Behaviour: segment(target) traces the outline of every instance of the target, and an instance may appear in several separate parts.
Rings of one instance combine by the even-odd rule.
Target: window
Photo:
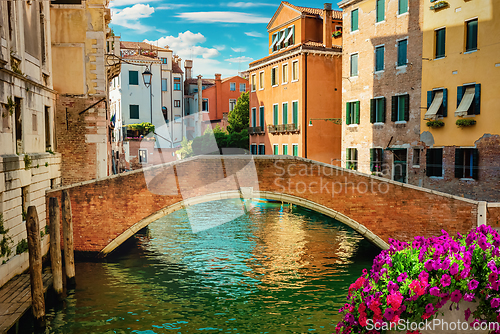
[[[293,157],[294,156],[298,156],[298,144],[292,144]]]
[[[162,91],[167,91],[167,79],[162,79]]]
[[[257,117],[256,112],[256,108],[252,108],[251,110],[252,110],[251,118],[252,118],[251,120],[252,124],[251,126],[255,128],[257,126],[257,122],[256,117]]]
[[[445,44],[446,28],[442,28],[435,31],[435,59],[441,58],[445,57]]]
[[[385,20],[385,0],[376,0],[376,22],[381,22]]]
[[[393,180],[399,182],[406,183],[407,173],[407,149],[394,149],[393,152]]]
[[[282,84],[284,84],[288,83],[288,64],[283,64],[282,69]]]
[[[294,35],[294,26],[292,26],[285,29],[285,37],[282,43],[281,42],[280,48],[285,48],[287,47],[295,44]]]
[[[236,91],[236,83],[232,82],[230,84],[230,91]]]
[[[139,84],[138,77],[138,71],[129,71],[129,85],[137,85]]]
[[[273,69],[272,67],[271,74],[271,78],[272,86],[274,86],[278,85],[277,77],[278,71],[278,67],[274,67]]]
[[[259,108],[260,117],[259,121],[260,123],[258,124],[262,127],[264,127],[265,123],[264,116],[264,107],[262,106],[260,107]]]
[[[391,121],[395,122],[400,121],[409,121],[409,96],[410,95],[406,94],[405,95],[401,95],[395,96],[392,97],[392,106]]]
[[[253,155],[257,155],[257,145],[255,144],[251,144],[251,154]]]
[[[383,149],[381,148],[371,148],[370,151],[370,171],[373,172],[382,172],[383,160]]]
[[[258,151],[259,155],[265,155],[265,145],[263,144],[259,144],[259,149]]]
[[[279,123],[278,105],[279,104],[274,104],[273,107],[273,123],[274,125],[278,125]]]
[[[174,116],[174,122],[176,123],[180,123],[182,122],[181,115],[177,115],[179,114],[175,115]]]
[[[282,124],[288,124],[288,103],[286,102],[282,104]]]
[[[375,48],[375,71],[383,71],[384,69],[384,58],[385,46],[379,46]]]
[[[346,123],[347,125],[354,124],[359,124],[360,120],[360,104],[359,100],[354,102],[347,102],[346,107]]]
[[[36,114],[32,114],[32,132],[35,133],[37,132],[38,127],[37,120],[37,116]]]
[[[209,110],[209,103],[208,99],[204,98],[202,101],[202,111],[204,112],[208,112]]]
[[[358,9],[356,9],[351,11],[351,31],[357,31],[359,29],[358,26]]]
[[[427,91],[427,111],[424,116],[424,119],[433,119],[439,116],[446,117],[447,115],[447,89],[435,89],[437,90]]]
[[[478,27],[478,22],[477,18],[472,20],[466,22],[466,52],[474,51],[477,50]]]
[[[299,65],[298,61],[294,61],[293,63],[292,61],[292,82],[297,81],[298,81],[298,63]]]
[[[262,70],[259,74],[259,89],[264,89],[264,73]]]
[[[398,51],[397,66],[405,66],[407,63],[407,41],[406,39],[404,40],[398,41]]]
[[[414,148],[413,151],[413,161],[412,163],[414,167],[418,167],[420,164],[420,148]]]
[[[180,78],[174,78],[174,90],[176,91],[180,91],[181,89],[181,85],[180,80],[181,82]]]
[[[161,58],[162,65],[163,64],[167,64],[168,59],[166,58]]]
[[[346,168],[349,169],[353,170],[357,170],[358,160],[357,162],[358,157],[357,150],[356,148],[347,148],[346,151]]]
[[[431,149],[427,149],[426,156],[426,176],[442,177],[443,175],[443,162],[442,164],[443,149],[441,148],[435,148]]]
[[[350,58],[350,75],[351,77],[358,76],[358,54],[352,54]]]
[[[288,155],[288,144],[283,144],[282,153],[284,155]]]
[[[476,115],[480,114],[480,102],[481,88],[481,84],[471,84],[457,87],[457,109],[455,112],[455,116],[461,117],[467,115]]]
[[[71,5],[76,4],[81,4],[81,0],[51,0],[51,4],[67,4]]]
[[[293,103],[292,101],[292,121],[295,126],[298,126],[298,101],[294,101]]]
[[[408,12],[408,0],[399,0],[398,3],[398,14],[400,15]]]
[[[275,155],[279,155],[279,146],[278,144],[274,144],[273,147],[273,154]]]
[[[129,105],[130,119],[139,119],[139,105]]]
[[[236,105],[237,100],[235,99],[229,99],[229,110],[230,112],[233,111]]]
[[[474,148],[455,148],[455,178],[467,178],[478,179],[478,174],[479,170],[478,166],[479,158],[479,153],[478,149]]]
[[[174,100],[174,107],[180,107],[180,100]]]
[[[251,90],[254,91],[256,90],[256,75],[254,74],[252,74],[251,81]]]
[[[239,87],[240,87],[239,91],[241,92],[245,92],[246,90],[246,84],[244,83],[240,83]]]
[[[44,112],[44,117],[45,135],[45,139],[46,149],[51,149],[51,133],[50,114],[50,107],[46,106],[45,105]]]
[[[139,149],[139,163],[147,163],[147,149]]]
[[[373,123],[384,123],[385,121],[386,100],[385,97],[379,97],[370,100],[370,122]]]

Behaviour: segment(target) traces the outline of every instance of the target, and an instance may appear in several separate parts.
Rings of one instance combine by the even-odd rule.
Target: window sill
[[[288,84],[288,82],[284,82],[280,85],[284,85]]]
[[[358,78],[358,75],[354,76],[350,76],[349,78],[356,79]]]
[[[278,87],[280,85],[278,84],[272,86],[274,89],[274,87]]]
[[[300,81],[297,79],[295,80],[290,81],[292,82],[292,83]]]
[[[445,56],[439,56],[441,57],[437,57],[433,59],[434,61],[444,59],[447,57]]]
[[[256,92],[256,90],[251,90],[251,92]]]
[[[459,178],[459,181],[477,181],[475,179],[471,178]]]
[[[405,124],[408,122],[406,121],[396,121],[393,123],[398,124]]]
[[[444,176],[429,176],[429,178],[439,180],[443,180],[444,178]]]
[[[260,88],[259,91],[263,91],[264,89],[265,88]]]
[[[467,115],[461,116],[464,118],[474,118],[477,116],[474,114],[472,115]]]
[[[359,27],[358,29],[350,32],[350,34],[352,34],[358,32],[359,32]]]
[[[478,49],[475,50],[467,51],[466,51],[462,54],[470,54],[478,51]]]
[[[414,169],[420,168],[420,165],[413,165],[412,168],[416,168]]]
[[[396,65],[396,69],[400,69],[405,68],[407,67],[408,63],[407,63],[403,65]]]
[[[403,17],[404,16],[409,15],[409,10],[408,10],[405,12],[397,15],[397,18]]]
[[[374,74],[381,74],[385,72],[385,69],[381,70],[378,70],[374,71]]]
[[[382,122],[376,122],[371,124],[375,125],[373,126],[382,126],[386,123]]]
[[[384,20],[377,22],[375,22],[375,26],[377,26],[378,25],[386,22],[385,19]]]
[[[349,128],[353,128],[358,127],[359,124],[351,124],[347,125]]]

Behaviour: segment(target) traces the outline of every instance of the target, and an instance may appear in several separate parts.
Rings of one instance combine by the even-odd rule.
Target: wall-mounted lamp
[[[150,71],[148,67],[146,67],[146,69],[142,74],[144,83],[147,88],[149,88],[151,84],[152,73]]]
[[[309,122],[309,126],[313,126],[312,121],[315,120],[321,120],[333,122],[335,124],[341,125],[342,123],[342,119],[340,118],[310,118]]]

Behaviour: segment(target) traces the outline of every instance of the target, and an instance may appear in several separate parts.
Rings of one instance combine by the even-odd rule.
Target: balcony
[[[272,125],[268,125],[268,132],[271,133],[275,134],[284,133],[298,133],[299,131],[299,126],[293,123],[291,124],[286,124]]]
[[[265,132],[265,130],[263,126],[258,126],[256,127],[249,127],[248,130],[249,135],[257,135],[264,134]]]

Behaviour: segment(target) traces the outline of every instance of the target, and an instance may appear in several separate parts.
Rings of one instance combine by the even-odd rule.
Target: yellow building
[[[496,0],[465,1],[461,0],[447,0],[436,2],[426,2],[423,14],[423,35],[421,139],[426,148],[426,176],[424,186],[476,199],[500,201],[500,111],[500,2]]]
[[[342,25],[341,12],[332,10],[330,4],[325,4],[324,9],[300,7],[282,1],[267,27],[268,35],[269,55],[249,64],[250,82],[250,146],[252,154],[267,154],[299,156],[323,162],[336,164],[340,164],[341,126],[325,120],[341,117],[341,63]]]

